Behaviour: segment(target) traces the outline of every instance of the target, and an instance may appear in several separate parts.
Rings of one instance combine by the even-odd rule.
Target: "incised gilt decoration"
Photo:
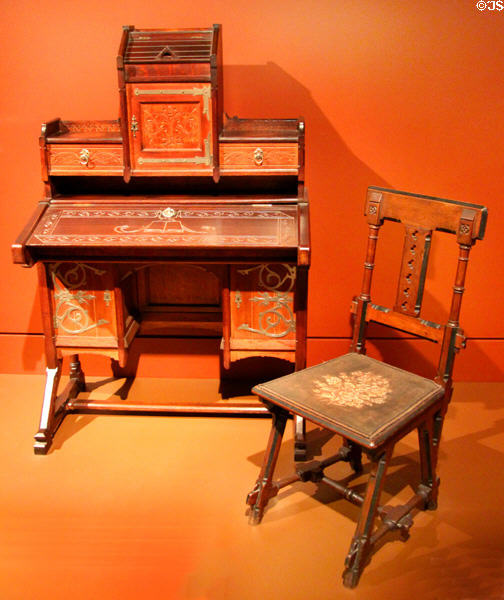
[[[84,264],[78,263],[72,268],[64,270],[65,263],[57,263],[51,266],[51,275],[54,287],[55,308],[54,317],[54,323],[55,327],[69,334],[81,334],[109,322],[103,318],[93,322],[86,307],[90,301],[95,299],[95,295],[89,293],[83,289],[87,282],[86,270],[89,270],[98,275],[102,275],[106,272]]]

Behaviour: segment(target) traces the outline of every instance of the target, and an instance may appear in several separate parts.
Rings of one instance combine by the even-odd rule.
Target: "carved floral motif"
[[[142,104],[142,128],[143,148],[173,148],[177,149],[192,148],[199,148],[201,144],[201,117],[199,104],[166,104]]]
[[[272,265],[266,264],[261,264],[245,269],[240,269],[238,272],[242,275],[247,275],[254,271],[258,271],[258,284],[260,288],[269,291],[276,291],[291,292],[294,286],[296,275],[296,267],[292,265],[286,264],[275,265],[276,270],[272,268]],[[287,289],[283,289],[286,281],[288,285]],[[283,274],[278,272],[284,270]]]
[[[250,298],[249,301],[265,308],[257,313],[256,323],[241,323],[237,329],[254,333],[271,338],[282,338],[295,331],[296,325],[293,309],[293,299],[291,293],[295,285],[296,273],[296,267],[288,264],[271,265],[267,264],[261,264],[249,268],[237,270],[239,274],[246,276],[253,272],[258,272],[258,288],[265,291]],[[241,292],[235,291],[235,302],[236,294],[240,294],[240,305],[241,303]]]
[[[263,311],[259,312],[255,327],[251,327],[247,324],[241,324],[238,329],[260,334],[270,338],[283,338],[291,332],[295,331],[295,320],[292,308],[292,299],[285,293],[269,294],[266,292],[261,295],[250,298],[251,302],[259,304],[267,308]]]
[[[102,133],[113,132],[117,133],[120,132],[120,127],[118,122],[110,121],[63,121],[64,125],[69,132],[74,133]]]
[[[112,166],[122,167],[123,157],[121,148],[111,149],[96,149],[90,146],[89,154],[89,158],[85,166],[82,162],[81,152],[84,148],[77,147],[65,149],[52,148],[50,157],[51,167],[84,167],[89,169]]]
[[[297,167],[298,157],[297,150],[297,146],[288,145],[284,146],[279,145],[262,147],[261,148],[251,145],[230,145],[224,146],[221,150],[221,164],[226,167],[233,167],[268,168],[281,167]],[[258,161],[257,150],[261,150],[261,160]]]
[[[202,234],[194,235],[166,235],[168,234],[158,235],[127,234],[119,235],[89,235],[83,234],[65,235],[61,234],[43,235],[34,234],[34,237],[45,244],[57,243],[63,245],[90,244],[109,244],[128,245],[134,243],[141,245],[174,244],[179,245],[183,243],[194,245],[220,246],[224,244],[247,246],[253,246],[266,244],[272,246],[279,244],[278,238],[273,236],[260,236],[218,235],[220,236]]]
[[[88,308],[90,301],[94,300],[96,296],[82,289],[87,283],[87,270],[97,275],[103,275],[105,271],[94,268],[89,265],[78,263],[55,263],[50,269],[54,290],[55,307],[54,314],[54,323],[55,327],[71,335],[84,333],[109,322],[102,318],[94,322],[90,316]]]
[[[286,211],[269,210],[222,209],[218,210],[175,208],[159,205],[149,208],[116,209],[111,207],[106,209],[84,208],[49,210],[34,233],[34,238],[46,245],[56,243],[64,245],[87,244],[115,244],[124,245],[135,243],[144,245],[159,244],[202,244],[214,247],[226,244],[245,246],[269,245],[274,246],[291,242],[295,234],[292,230],[293,216]],[[226,226],[221,232],[214,223],[222,220],[249,219],[269,222],[263,233],[252,235],[241,235],[233,233],[233,227]],[[98,233],[70,233],[74,228],[72,220],[82,220],[94,219],[99,220]],[[275,285],[275,279],[279,276],[267,265],[253,267],[261,272],[260,278],[264,281],[261,289],[266,290]],[[284,275],[291,291],[293,284],[294,271],[289,271]],[[83,229],[78,224],[77,231]],[[282,287],[280,291],[289,291]]]

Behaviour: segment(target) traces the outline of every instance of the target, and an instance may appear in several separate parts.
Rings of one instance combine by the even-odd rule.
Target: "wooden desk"
[[[296,369],[305,366],[307,277],[310,258],[308,199],[304,184],[304,123],[299,119],[272,120],[224,119],[221,110],[220,27],[207,30],[139,31],[125,27],[119,53],[120,117],[117,121],[51,121],[43,125],[40,141],[45,196],[13,247],[14,262],[27,266],[38,264],[47,361],[47,379],[40,428],[36,435],[35,452],[46,453],[64,414],[85,408],[77,399],[85,384],[78,354],[93,353],[107,356],[124,368],[129,349],[136,335],[167,336],[222,336],[221,359],[223,377],[234,362],[250,357],[273,357],[291,362]],[[70,355],[72,381],[58,399],[62,359]],[[259,403],[248,406],[230,401],[218,411],[236,413],[265,411]],[[195,403],[173,408],[167,399],[166,411],[215,412],[217,407]],[[125,411],[122,405],[110,409]]]

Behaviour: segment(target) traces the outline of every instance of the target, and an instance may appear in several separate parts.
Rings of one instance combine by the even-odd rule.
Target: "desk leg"
[[[70,369],[70,382],[58,397],[58,388],[61,376],[62,360],[58,355],[54,340],[54,321],[52,297],[53,290],[48,270],[49,265],[39,263],[38,270],[41,310],[44,330],[46,365],[46,380],[39,429],[35,436],[34,453],[39,454],[46,454],[49,450],[54,436],[66,413],[66,405],[69,399],[74,398],[85,386],[84,377],[78,355],[72,355]]]
[[[84,373],[82,370],[81,365],[78,354],[71,355],[70,370],[70,379],[76,388],[74,392],[76,396],[79,392],[85,391],[85,378]]]
[[[296,285],[294,302],[296,318],[296,348],[295,367],[296,371],[306,368],[306,346],[307,324],[307,304],[308,282],[308,267],[298,267],[296,277]],[[306,426],[305,421],[301,416],[294,415],[293,421],[294,429],[294,461],[302,461],[306,460]]]
[[[48,366],[46,369],[46,382],[39,429],[35,435],[34,454],[46,454],[50,448],[54,434],[64,416],[64,411],[56,411],[57,390],[61,374],[61,359],[56,361],[56,366],[52,367]]]
[[[51,446],[55,434],[64,418],[67,413],[66,406],[69,400],[76,397],[79,393],[85,389],[85,382],[78,355],[72,355],[70,367],[70,378],[69,382],[63,391],[58,396],[58,388],[61,375],[62,363],[62,358],[57,359],[54,366],[48,366],[46,369],[46,382],[41,416],[39,430],[35,435],[34,454],[47,454]]]
[[[231,322],[230,297],[230,267],[226,267],[222,278],[221,291],[221,299],[222,315],[223,329],[221,353],[221,365],[226,371],[229,370],[231,365],[230,352]],[[221,371],[221,380],[222,378],[222,369]]]

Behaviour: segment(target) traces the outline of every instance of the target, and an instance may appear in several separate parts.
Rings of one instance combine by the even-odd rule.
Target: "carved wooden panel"
[[[163,248],[178,247],[183,249],[211,247],[214,253],[221,249],[226,252],[230,248],[252,248],[256,254],[258,249],[267,248],[282,249],[289,248],[296,249],[298,238],[298,216],[296,207],[290,206],[263,206],[257,207],[216,205],[204,206],[175,204],[171,206],[164,202],[144,204],[139,203],[124,205],[102,203],[99,207],[76,204],[72,206],[51,206],[45,212],[29,241],[29,245],[38,247],[67,246],[66,253],[70,253],[74,247],[95,246],[103,253],[109,248],[119,247],[134,248],[137,255],[142,247],[158,247],[158,256]]]
[[[181,104],[154,103],[150,104],[145,103],[141,104],[141,121],[142,150],[170,149],[191,149],[198,150],[201,144],[202,135],[200,113],[200,107],[198,102],[185,102]]]
[[[295,350],[296,326],[293,301],[296,277],[296,266],[286,263],[272,264],[244,265],[231,268],[230,312],[231,316],[231,350]]]
[[[73,121],[65,120],[63,123],[66,130],[70,133],[80,134],[99,133],[120,133],[120,128],[119,121],[109,120],[99,120]]]
[[[231,173],[235,172],[239,173],[250,172],[257,175],[262,173],[285,172],[297,173],[298,167],[298,144],[284,144],[266,143],[262,144],[238,143],[220,144],[220,159],[221,171],[224,173]]]
[[[130,146],[132,153],[132,169],[143,174],[153,172],[168,171],[172,174],[211,171],[213,165],[212,114],[211,87],[209,83],[156,83],[150,84],[136,83],[127,85]]]
[[[90,144],[86,146],[69,144],[51,144],[49,147],[49,165],[50,173],[54,175],[101,175],[122,174],[123,168],[123,153],[122,146],[109,144]]]
[[[56,336],[56,344],[60,346],[84,346],[117,347],[116,301],[114,293],[114,277],[110,267],[100,264],[95,264],[56,262],[48,265],[48,272],[53,288],[53,324]]]
[[[401,268],[394,310],[407,315],[418,316],[420,312],[429,253],[432,231],[413,226],[405,226],[405,234]]]

